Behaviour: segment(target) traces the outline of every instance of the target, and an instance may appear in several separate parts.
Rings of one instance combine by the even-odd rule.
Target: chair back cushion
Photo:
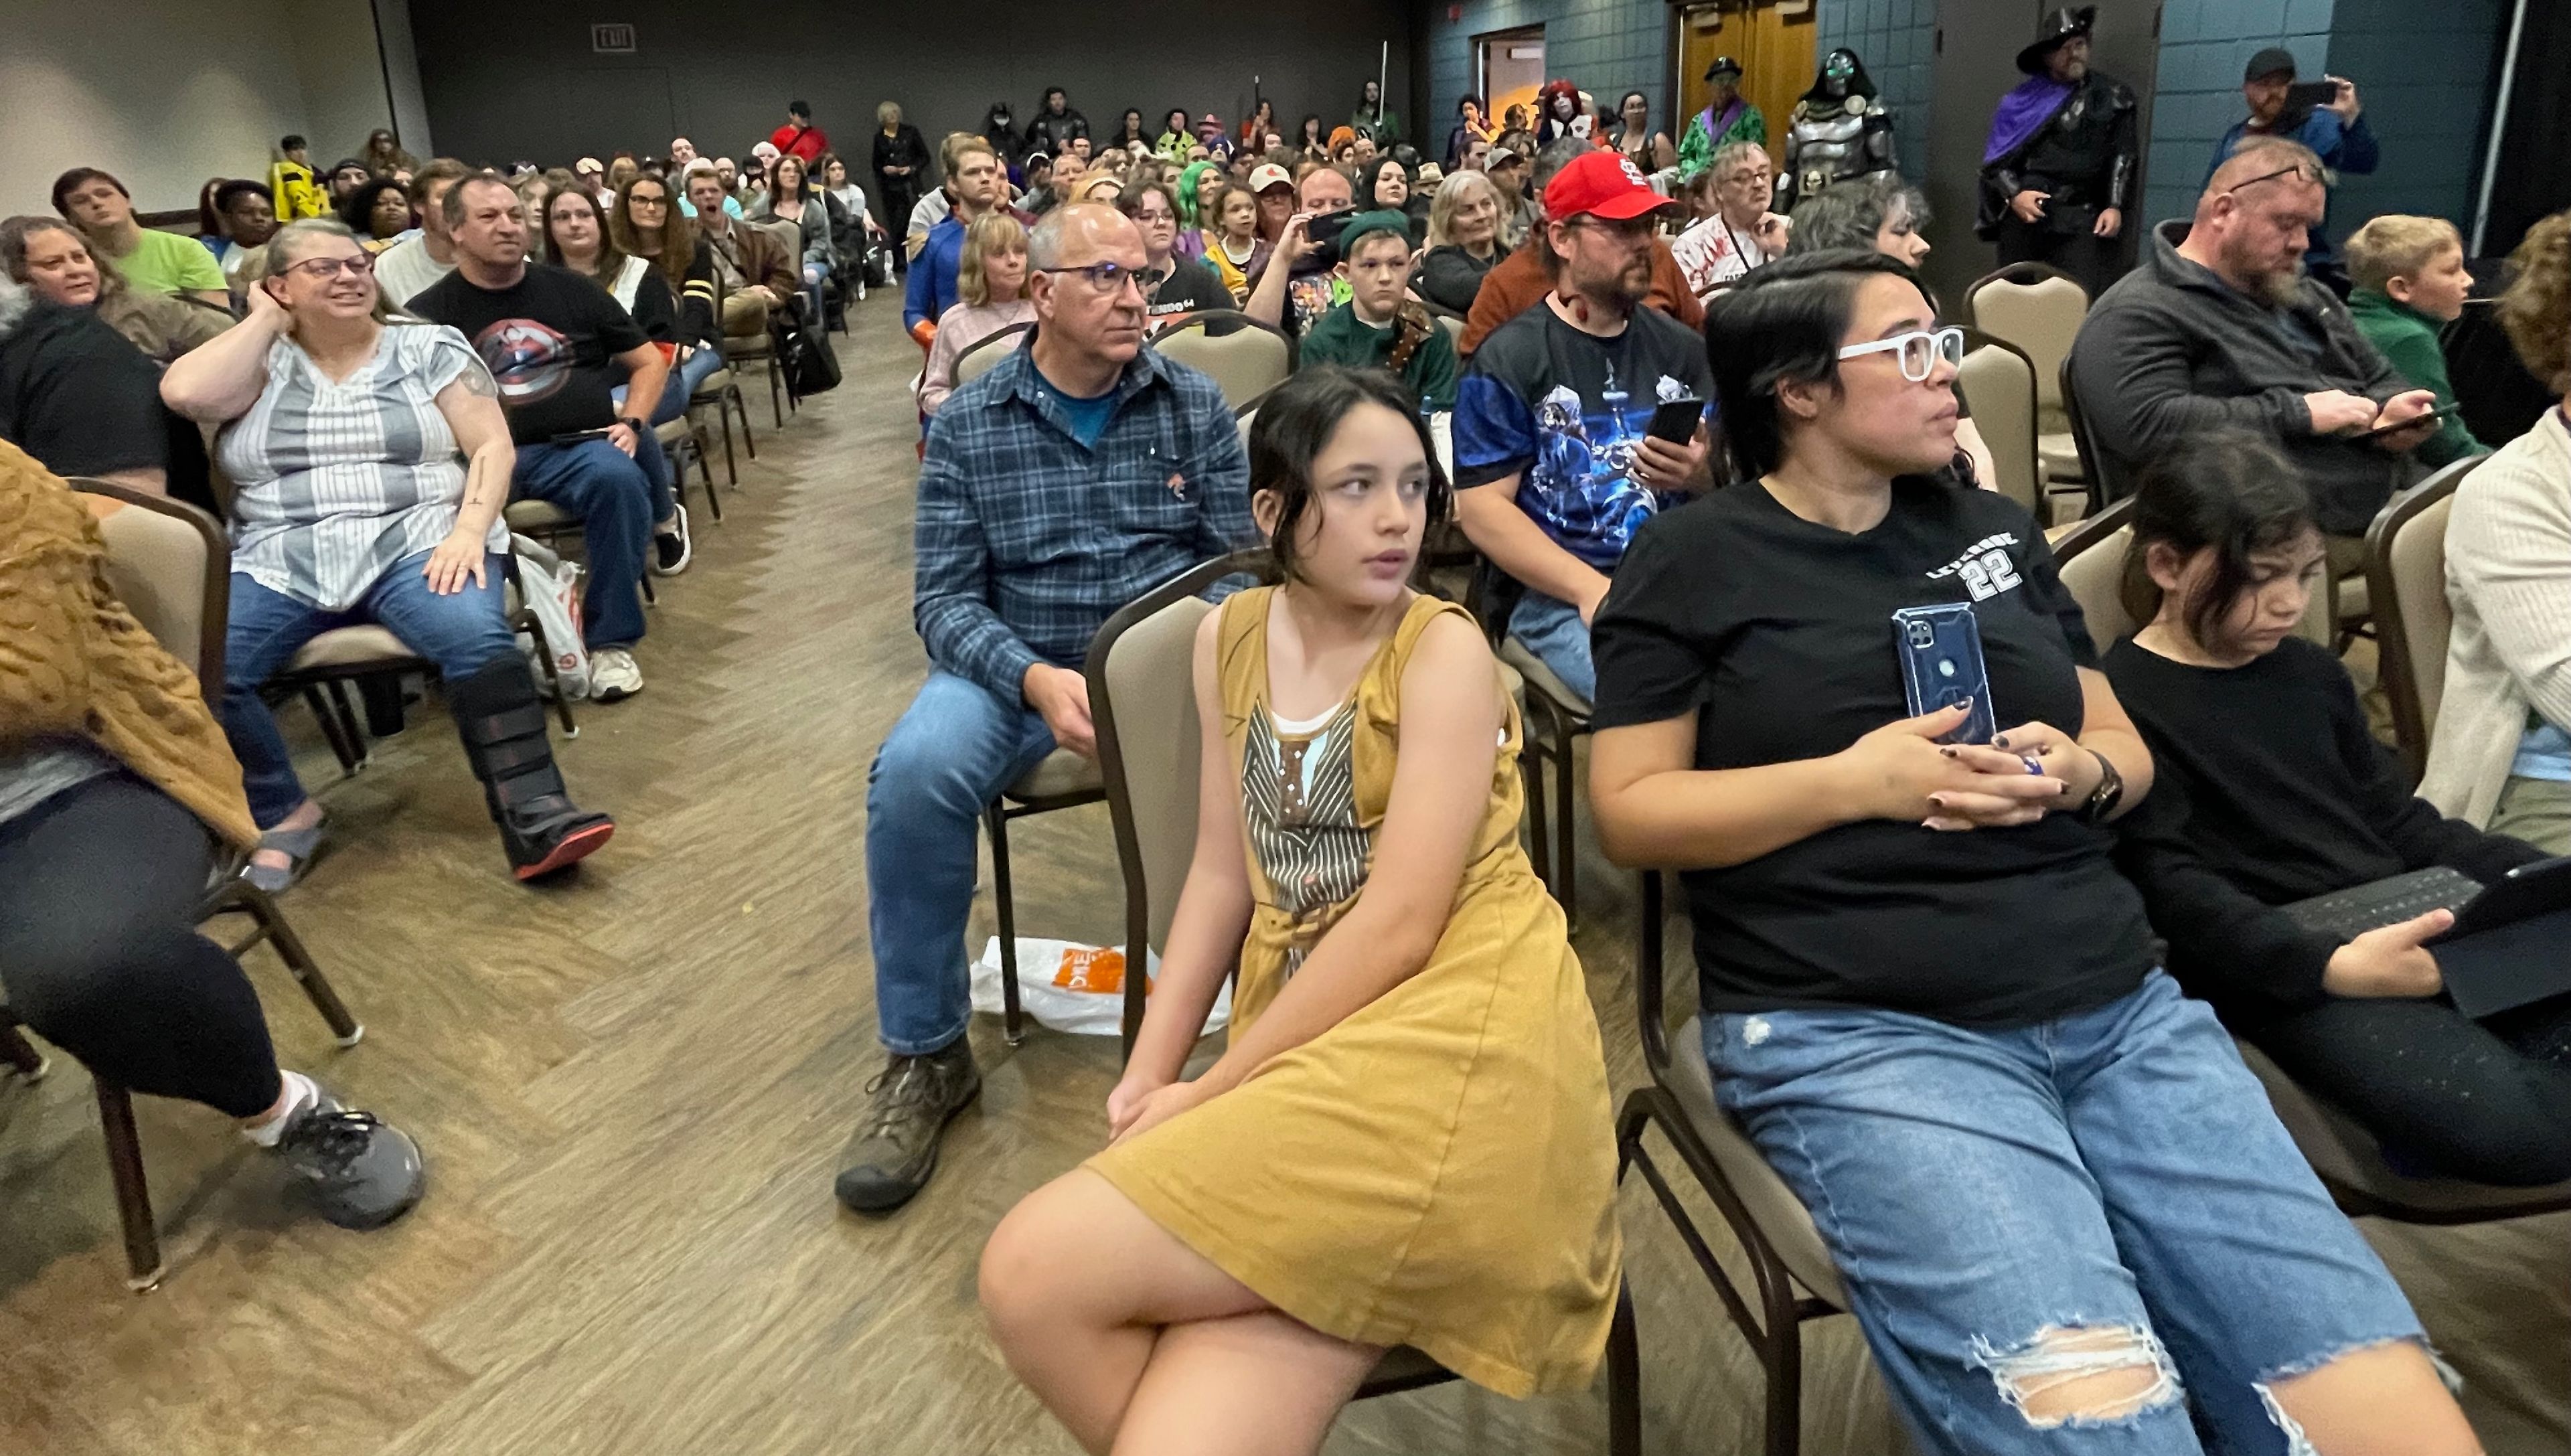
[[[1717,1103],[1703,1047],[1701,1021],[1693,1017],[1672,1037],[1673,1057],[1667,1088],[1753,1219],[1790,1271],[1807,1289],[1840,1310],[1847,1307],[1848,1297],[1834,1264],[1807,1211],[1747,1135]]]
[[[2020,348],[2034,364],[2042,431],[2056,433],[2066,430],[2058,384],[2062,360],[2067,357],[2091,302],[2080,285],[2069,277],[2056,275],[2025,283],[1997,277],[1982,280],[1969,294],[1967,305],[1973,325]]]
[[[954,386],[960,387],[985,373],[1022,345],[1033,325],[1017,324],[988,335],[967,347],[954,365]]]
[[[1200,624],[1215,605],[1193,595],[1173,602],[1124,630],[1111,645],[1103,668],[1116,728],[1114,749],[1121,767],[1140,863],[1126,867],[1129,878],[1139,870],[1146,900],[1149,944],[1162,949],[1196,847],[1202,738],[1193,680],[1194,638]]]
[[[107,573],[111,589],[166,651],[210,685],[210,694],[220,694],[221,684],[208,674],[220,664],[220,627],[208,614],[209,593],[228,593],[229,555],[217,526],[192,520],[193,509],[176,502],[161,502],[168,510],[126,499],[101,499],[92,503],[108,547]]]
[[[1253,402],[1286,378],[1291,371],[1290,349],[1282,334],[1244,322],[1219,334],[1200,324],[1183,325],[1156,336],[1150,346],[1166,357],[1206,373],[1214,378],[1235,410]]]
[[[2001,492],[2034,514],[2043,511],[2043,474],[2038,455],[2036,372],[2025,357],[2006,347],[1986,343],[1967,352],[1955,379],[1977,428],[1993,455],[1998,478],[1994,483]]]
[[[2415,696],[2423,746],[2433,732],[2441,698],[2453,618],[2445,587],[2444,544],[2453,501],[2451,493],[2420,510],[2393,533],[2383,548],[2397,602],[2400,630],[2397,649],[2406,659],[2406,676]]]
[[[2059,573],[2063,586],[2080,606],[2095,649],[2101,654],[2138,627],[2125,610],[2120,595],[2125,560],[2132,537],[2131,526],[2121,526],[2095,544],[2060,562]]]

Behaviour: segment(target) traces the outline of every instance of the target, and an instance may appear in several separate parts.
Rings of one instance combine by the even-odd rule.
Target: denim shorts
[[[1863,1008],[1709,1014],[1703,1035],[1719,1098],[1812,1214],[1893,1397],[1923,1452],[2301,1453],[2310,1447],[2266,1387],[2363,1347],[2425,1337],[2406,1299],[2370,1247],[2326,1196],[2210,1010],[2157,970],[2136,991],[2091,1011],[2018,1028],[1964,1028],[1909,1014]],[[2160,1382],[2131,1415],[2040,1423],[2020,1408],[2030,1390],[2118,1367],[2157,1367]],[[2077,1355],[2048,1345],[2048,1331],[2090,1331]]]

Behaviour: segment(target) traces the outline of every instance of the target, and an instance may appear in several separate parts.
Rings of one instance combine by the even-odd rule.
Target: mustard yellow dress
[[[1493,769],[1491,791],[1445,931],[1421,971],[1318,1037],[1266,1063],[1235,1089],[1094,1158],[1089,1164],[1170,1232],[1286,1313],[1329,1335],[1369,1345],[1412,1345],[1471,1381],[1511,1397],[1587,1384],[1604,1349],[1620,1275],[1612,1118],[1600,1036],[1562,913],[1535,876],[1518,842],[1520,725],[1512,707]],[[1419,597],[1338,710],[1309,732],[1280,733],[1268,711],[1266,629],[1272,589],[1254,589],[1225,603],[1218,631],[1226,747],[1239,773],[1256,908],[1241,958],[1234,1027],[1251,1026],[1361,887],[1394,778],[1402,675],[1421,633],[1455,605]]]

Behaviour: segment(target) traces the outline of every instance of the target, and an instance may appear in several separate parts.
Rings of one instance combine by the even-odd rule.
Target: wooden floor
[[[580,801],[618,814],[618,838],[565,885],[530,891],[513,884],[441,711],[431,708],[344,782],[299,714],[286,724],[336,825],[327,855],[285,905],[370,1033],[343,1053],[265,951],[253,963],[283,1057],[418,1135],[433,1170],[428,1202],[396,1228],[356,1235],[281,1214],[270,1169],[207,1109],[148,1102],[142,1126],[173,1271],[157,1293],[129,1295],[86,1076],[70,1063],[34,1089],[0,1083],[0,1453],[92,1456],[701,1456],[705,1453],[1057,1453],[1074,1449],[1004,1372],[972,1303],[977,1248],[1010,1203],[1097,1146],[1115,1044],[1039,1033],[1013,1054],[987,1018],[973,1028],[987,1093],[955,1127],[936,1183],[899,1216],[861,1221],[833,1204],[829,1182],[877,1064],[859,844],[868,758],[924,672],[908,614],[913,417],[899,385],[918,360],[885,293],[856,309],[843,386],[773,433],[758,400],[762,450],[719,524],[700,516],[697,566],[664,588],[639,657],[651,686],[633,702],[589,709],[560,756]],[[2468,1383],[2468,1405],[2494,1453],[2571,1452],[2571,1218],[2476,1230],[2370,1229]],[[1645,1352],[1647,1445],[1656,1452],[1755,1451],[1757,1369],[1647,1197],[1629,1187],[1623,1209]],[[1603,1452],[1603,1405],[1595,1394],[1518,1404],[1452,1385],[1352,1409],[1328,1448],[1340,1453]],[[1119,894],[1103,808],[1027,820],[1013,829],[1023,929],[1100,943],[1118,938]],[[1806,1366],[1808,1452],[1877,1452],[1900,1448],[1848,1320],[1811,1328]],[[1632,893],[1590,852],[1580,941],[1620,1087],[1640,1076],[1628,989]]]

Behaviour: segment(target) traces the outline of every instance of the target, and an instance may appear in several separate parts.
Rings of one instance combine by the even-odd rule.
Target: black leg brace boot
[[[615,827],[610,815],[582,811],[570,799],[551,752],[544,710],[524,660],[513,653],[488,663],[464,681],[447,683],[448,703],[473,771],[485,786],[487,802],[518,880],[528,880],[566,867],[606,844]]]

